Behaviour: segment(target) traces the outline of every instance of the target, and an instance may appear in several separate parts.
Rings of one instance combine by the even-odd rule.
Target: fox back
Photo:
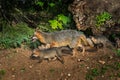
[[[54,47],[67,46],[68,45],[72,48],[76,47],[77,44],[79,39],[80,39],[81,36],[81,38],[84,43],[84,44],[88,44],[87,43],[86,37],[83,32],[74,30],[61,30],[63,31],[58,31],[50,33],[40,32],[42,31],[36,31],[34,35],[43,43],[47,44],[51,44],[52,47]]]

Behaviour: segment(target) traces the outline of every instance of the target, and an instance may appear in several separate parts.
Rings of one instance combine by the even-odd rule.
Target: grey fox
[[[88,40],[86,38],[85,34],[83,32],[74,30],[65,30],[59,31],[48,33],[36,30],[34,34],[33,40],[34,42],[34,39],[39,39],[39,41],[45,44],[50,44],[50,47],[56,47],[67,46],[67,45],[71,48],[73,48],[73,56],[75,56],[75,54],[77,51],[77,49],[75,48],[80,47],[83,49],[82,53],[86,52],[85,51],[84,45],[85,47],[85,45],[89,45]]]
[[[43,59],[48,59],[48,61],[52,61],[50,60],[53,59],[55,60],[56,58],[62,63],[64,63],[63,57],[61,56],[69,55],[73,55],[72,52],[72,51],[69,47],[65,46],[61,46],[63,47],[54,47],[47,49],[42,50],[38,49],[34,49],[32,55],[29,57],[32,59],[36,59],[40,61],[38,62],[42,62]],[[66,52],[67,51],[69,52]],[[66,53],[63,53],[64,52]]]
[[[98,44],[98,48],[100,45],[101,47],[105,47],[114,48],[114,47],[111,41],[108,40],[105,36],[101,35],[97,36],[91,36],[91,38],[90,38],[94,44]]]

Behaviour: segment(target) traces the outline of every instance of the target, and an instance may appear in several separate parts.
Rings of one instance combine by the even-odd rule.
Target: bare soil
[[[76,58],[72,58],[71,56],[65,56],[64,58],[65,62],[66,63],[62,64],[57,60],[49,62],[45,60],[41,63],[37,63],[37,61],[36,60],[32,60],[28,57],[31,55],[31,50],[26,48],[26,49],[20,48],[18,48],[14,49],[10,49],[0,50],[0,70],[4,70],[5,71],[5,75],[0,75],[1,76],[1,80],[119,80],[119,76],[116,75],[118,74],[120,65],[117,66],[119,67],[115,67],[115,69],[111,67],[107,68],[104,74],[102,74],[99,72],[97,76],[97,72],[99,71],[94,71],[91,73],[90,71],[93,69],[97,69],[101,70],[101,68],[108,65],[110,66],[110,65],[114,67],[114,63],[120,61],[118,57],[117,57],[113,51],[113,50],[105,48],[100,49],[94,52],[87,52],[86,50],[84,57],[81,53],[79,54],[78,54]],[[92,76],[92,79],[91,78]]]

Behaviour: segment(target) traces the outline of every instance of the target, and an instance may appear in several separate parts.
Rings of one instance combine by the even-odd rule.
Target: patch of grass
[[[120,68],[120,62],[115,62],[114,64],[114,68],[115,70],[119,70]]]
[[[20,47],[22,43],[25,44],[28,42],[30,42],[30,38],[33,33],[33,29],[29,28],[27,24],[23,23],[19,23],[19,24],[12,26],[11,26],[7,24],[4,26],[2,32],[0,34],[1,39],[0,40],[0,47],[4,48],[8,48],[13,47],[13,48]]]
[[[117,75],[120,79],[120,72],[118,72]]]
[[[98,69],[99,68],[94,68],[89,71],[88,72],[86,75],[86,80],[94,80],[95,77],[100,76],[105,74],[108,69],[108,67],[106,66],[104,66],[102,67]]]
[[[86,80],[93,80],[94,78],[95,77],[89,74],[86,75]]]
[[[96,68],[94,68],[90,70],[86,75],[86,80],[94,80],[94,77],[98,76],[100,73],[100,71]]]
[[[2,75],[2,76],[6,74],[6,71],[3,69],[0,70],[0,75]]]
[[[100,71],[100,74],[103,74],[101,75],[105,74],[108,69],[108,66],[103,66]]]
[[[107,64],[103,66],[98,68],[94,68],[88,71],[88,73],[86,75],[86,80],[94,80],[94,78],[98,77],[99,75],[99,77],[103,75],[106,75],[105,73],[109,73],[107,74],[108,78],[111,80],[113,80],[113,78],[118,77],[120,77],[120,71],[119,73],[120,69],[120,62],[114,62],[111,64]],[[107,72],[112,72],[110,73]]]
[[[6,73],[7,72],[3,69],[1,69],[0,72],[0,80],[2,80],[2,75],[3,77]]]
[[[91,72],[92,76],[98,76],[100,73],[98,69],[96,68],[92,69]]]

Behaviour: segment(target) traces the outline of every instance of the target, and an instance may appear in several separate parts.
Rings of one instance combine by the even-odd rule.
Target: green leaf
[[[40,5],[38,6],[43,7],[44,3],[41,1],[37,2],[36,1],[36,5]]]
[[[57,28],[58,24],[58,21],[56,20],[49,20],[50,25],[52,28],[53,29],[57,29],[58,27]]]
[[[50,8],[51,7],[54,7],[55,5],[55,3],[49,3]]]
[[[59,22],[58,24],[58,28],[61,29],[63,29],[62,23]]]
[[[58,21],[62,21],[63,23],[63,24],[67,25],[66,24],[70,22],[70,19],[66,16],[63,15],[63,14],[59,14],[61,15],[58,15],[57,19],[58,17]]]

